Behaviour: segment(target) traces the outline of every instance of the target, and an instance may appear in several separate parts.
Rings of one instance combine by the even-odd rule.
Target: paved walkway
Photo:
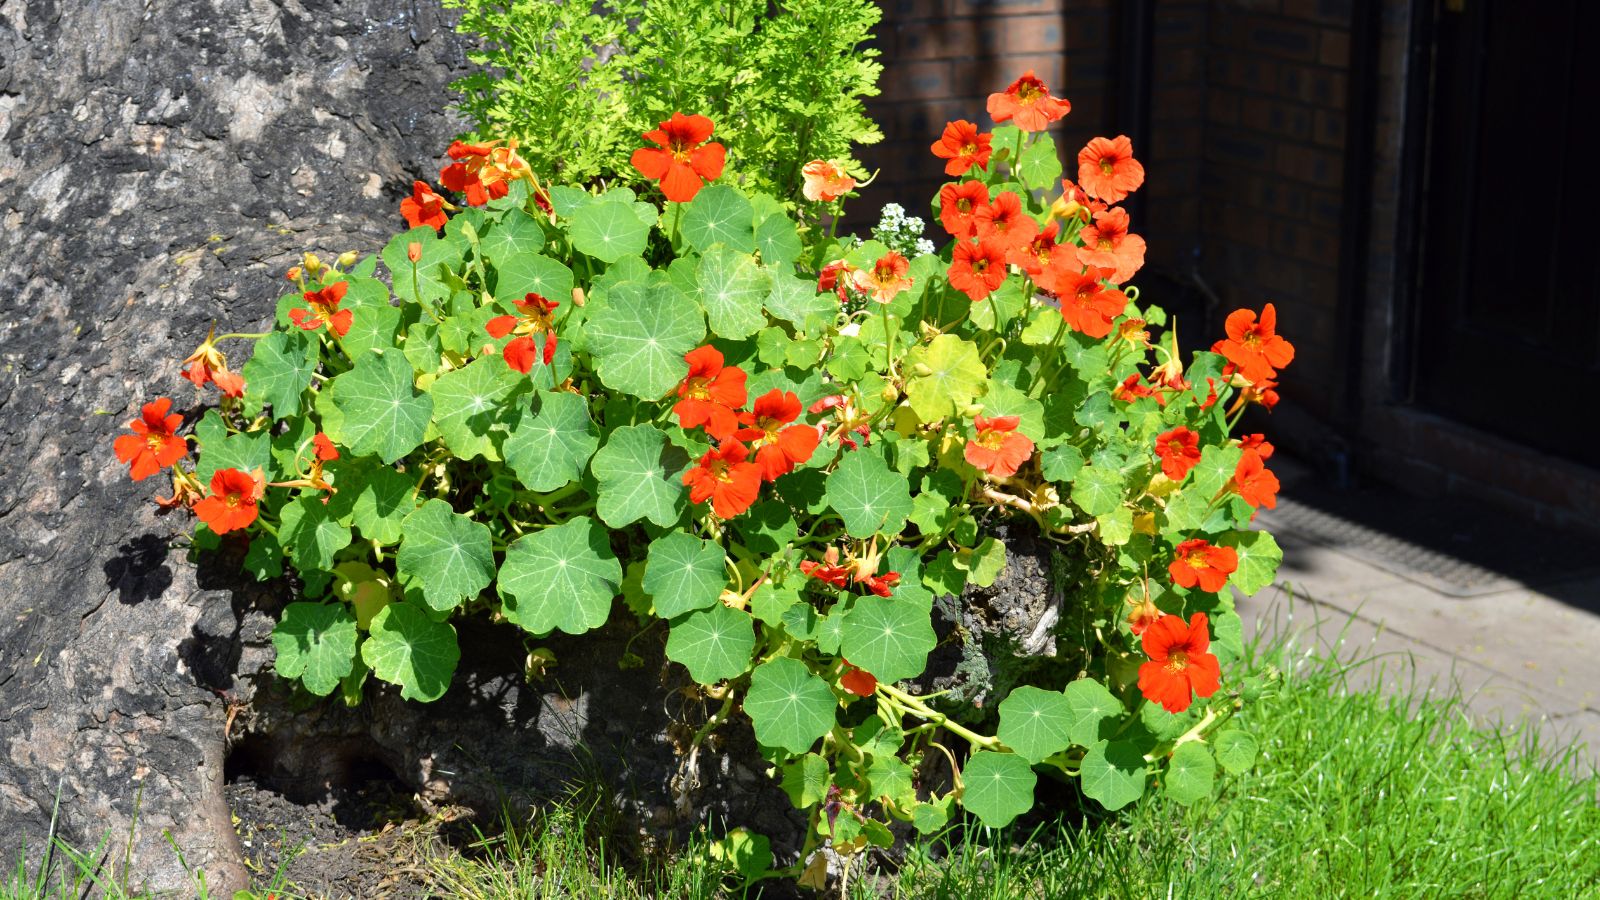
[[[1263,510],[1257,521],[1277,537],[1286,557],[1276,585],[1241,603],[1246,633],[1293,634],[1301,644],[1338,645],[1340,657],[1383,656],[1388,665],[1363,667],[1353,675],[1358,684],[1380,678],[1398,687],[1414,677],[1416,685],[1458,686],[1472,711],[1487,721],[1537,723],[1553,747],[1556,741],[1587,743],[1587,758],[1600,766],[1600,617],[1586,610],[1600,610],[1600,575],[1529,588],[1517,587],[1465,598],[1440,593],[1421,580],[1404,577],[1327,543],[1315,541]],[[1290,461],[1272,460],[1283,479],[1285,496],[1294,496],[1294,484],[1307,476]]]

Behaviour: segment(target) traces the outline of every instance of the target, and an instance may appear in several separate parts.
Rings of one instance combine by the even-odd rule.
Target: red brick
[[[903,63],[887,68],[880,83],[883,98],[892,101],[899,101],[948,98],[956,92],[952,79],[952,64],[944,59]]]
[[[1348,26],[1353,16],[1353,0],[1283,0],[1283,14],[1287,17],[1302,20],[1336,25],[1341,24]]]
[[[1236,94],[1217,90],[1207,91],[1206,116],[1208,122],[1221,125],[1236,125],[1239,121],[1240,97]]]
[[[1336,188],[1341,187],[1343,162],[1341,155],[1308,147],[1281,144],[1276,147],[1276,171],[1281,175],[1321,187]]]
[[[1340,68],[1345,68],[1349,65],[1351,57],[1350,51],[1351,45],[1348,31],[1333,29],[1324,29],[1321,33],[1318,60],[1324,65]]]
[[[1060,95],[1065,85],[1065,58],[1060,54],[1010,54],[955,61],[953,65],[953,82],[957,91],[966,94],[983,94],[1004,90],[1010,83],[1030,69],[1051,88],[1053,94]]]
[[[1074,2],[1069,5],[1063,0],[953,0],[953,11],[955,15],[974,16],[998,16],[1060,12],[1067,8],[1074,12],[1089,4],[1082,2]],[[1104,6],[1105,0],[1100,3]]]
[[[1278,93],[1283,97],[1310,103],[1322,108],[1343,110],[1347,102],[1347,78],[1343,73],[1333,72],[1320,67],[1285,64],[1278,69]]]
[[[1241,123],[1245,128],[1302,141],[1310,140],[1312,136],[1312,113],[1301,106],[1262,98],[1246,97],[1241,102]]]
[[[1341,113],[1325,110],[1316,110],[1314,118],[1314,136],[1317,143],[1326,146],[1336,148],[1342,148],[1345,143],[1345,116]]]
[[[880,6],[883,11],[883,25],[898,24],[911,21],[941,18],[948,15],[953,0],[880,0]]]

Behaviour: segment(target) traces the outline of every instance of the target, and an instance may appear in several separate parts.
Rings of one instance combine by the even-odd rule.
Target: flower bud
[[[892,403],[899,398],[899,389],[892,384],[885,384],[880,393],[880,398],[886,403]]]
[[[409,261],[414,264],[419,263],[422,256],[422,247],[420,242],[410,242],[407,246],[407,256]]]
[[[337,265],[341,268],[347,269],[355,264],[359,260],[359,255],[357,251],[351,250],[340,255],[337,259]]]
[[[912,370],[915,375],[919,377],[930,377],[933,373],[933,369],[924,363],[919,362],[912,364]]]
[[[309,275],[315,276],[322,267],[320,259],[314,253],[306,252],[303,257],[302,264]]]
[[[285,275],[286,279],[292,282],[297,282],[301,280],[303,274],[301,267],[296,266],[289,269]]]

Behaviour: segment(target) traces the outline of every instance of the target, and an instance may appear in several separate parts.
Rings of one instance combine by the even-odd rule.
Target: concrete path
[[[1353,682],[1364,685],[1380,679],[1393,688],[1412,681],[1418,686],[1458,687],[1470,709],[1484,720],[1538,726],[1549,747],[1584,742],[1587,759],[1600,766],[1600,617],[1585,610],[1600,610],[1600,575],[1531,588],[1518,587],[1466,598],[1451,596],[1297,532],[1264,509],[1257,522],[1276,536],[1286,556],[1276,585],[1239,604],[1247,636],[1260,632],[1293,636],[1302,646],[1337,647],[1341,658],[1381,657],[1382,665],[1365,666],[1353,673]],[[1290,461],[1274,459],[1271,463],[1285,482],[1284,496],[1294,496],[1294,484],[1307,476]]]

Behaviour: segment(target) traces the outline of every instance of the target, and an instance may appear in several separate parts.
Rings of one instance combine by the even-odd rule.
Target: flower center
[[[1188,554],[1185,558],[1185,563],[1192,568],[1198,570],[1211,568],[1204,554],[1196,552]]]
[[[225,496],[224,501],[227,507],[231,508],[236,508],[240,505],[242,498],[240,493],[232,492]]]
[[[974,143],[967,143],[962,146],[961,150],[961,154],[967,156],[976,155],[979,151],[978,146]]]
[[[986,271],[989,265],[989,261],[985,258],[980,258],[972,261],[972,270],[976,273],[982,273]]]
[[[962,198],[957,201],[956,207],[959,212],[963,213],[967,213],[971,212],[973,205],[972,201],[966,198]]]
[[[1174,651],[1169,653],[1168,660],[1166,664],[1165,669],[1169,672],[1175,673],[1183,671],[1188,665],[1188,654],[1183,651]]]
[[[1110,175],[1114,172],[1114,161],[1108,157],[1102,157],[1099,162],[1099,166],[1103,174]]]
[[[1034,103],[1045,94],[1037,85],[1030,83],[1025,83],[1019,87],[1017,94],[1017,98],[1019,102],[1026,105]]]
[[[1102,251],[1112,251],[1114,248],[1112,241],[1103,237],[1097,242],[1097,248]]]
[[[698,400],[710,400],[710,394],[709,387],[710,379],[698,376],[689,378],[686,385],[686,393],[688,397]]]
[[[728,464],[724,459],[713,460],[709,467],[710,473],[715,480],[724,483],[731,483],[732,479]]]
[[[1000,449],[1004,441],[1006,435],[1005,431],[998,429],[987,429],[979,433],[977,438],[977,442],[980,446],[990,450],[996,450]]]
[[[146,438],[147,447],[152,451],[158,451],[163,447],[165,435],[151,433]]]

